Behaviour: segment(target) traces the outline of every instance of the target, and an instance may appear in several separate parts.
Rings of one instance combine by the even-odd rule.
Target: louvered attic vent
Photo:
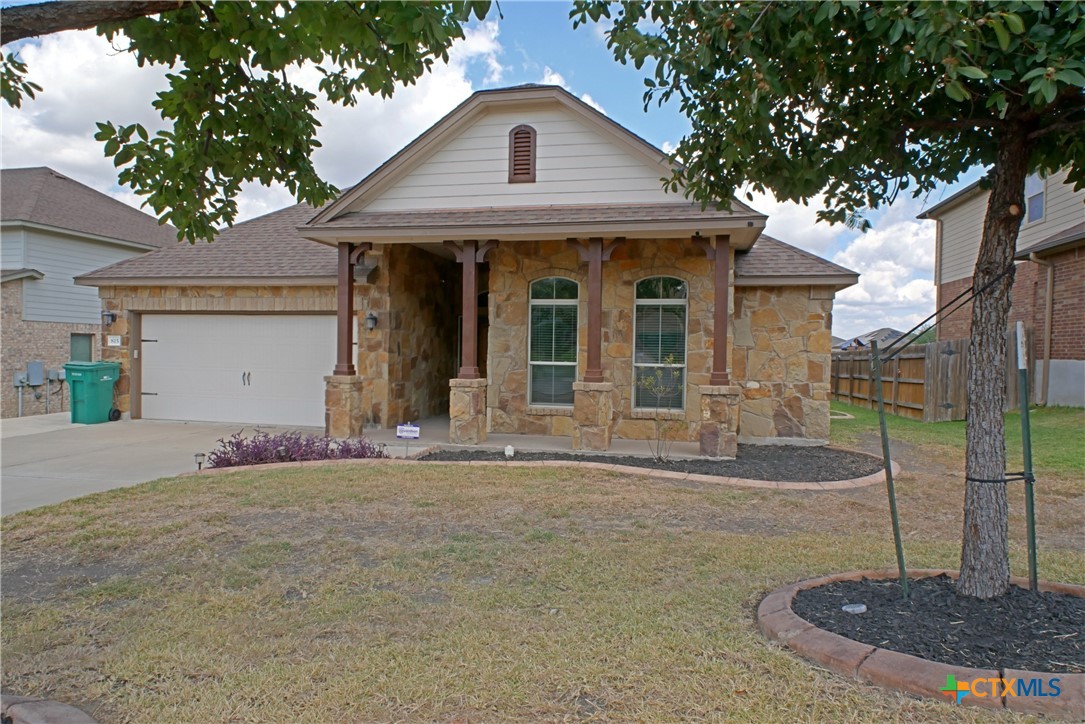
[[[512,129],[509,136],[509,183],[519,183],[536,182],[536,130],[529,125],[520,125]]]

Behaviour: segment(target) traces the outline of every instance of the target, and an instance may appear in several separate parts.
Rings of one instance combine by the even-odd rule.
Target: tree
[[[645,105],[675,99],[693,127],[674,152],[684,163],[669,182],[706,205],[728,200],[745,181],[756,191],[771,190],[776,197],[799,202],[823,192],[830,207],[821,218],[867,226],[861,215],[909,189],[918,197],[978,164],[986,166],[990,195],[973,283],[985,290],[972,306],[964,522],[959,593],[988,599],[1007,592],[1009,573],[1006,483],[977,482],[1003,479],[1006,470],[1003,422],[1006,329],[1016,241],[1024,207],[1023,191],[1026,175],[1069,166],[1069,176],[1078,188],[1085,184],[1085,2],[905,2],[719,3],[630,1],[615,7],[603,0],[579,0],[571,14],[575,24],[613,18],[607,41],[620,63],[655,64],[646,84]]]
[[[463,37],[462,24],[472,16],[484,19],[490,0],[463,0],[427,3],[391,2],[171,2],[54,2],[0,8],[0,39],[5,43],[68,29],[97,27],[97,32],[134,55],[138,63],[169,66],[168,86],[153,103],[170,127],[151,136],[140,124],[99,123],[96,137],[119,169],[119,181],[143,196],[162,221],[176,225],[182,238],[212,240],[217,225],[230,225],[237,214],[236,199],[244,182],[281,183],[300,201],[319,206],[336,196],[336,189],[319,177],[311,161],[319,123],[314,117],[317,97],[287,78],[289,69],[307,63],[321,71],[319,90],[328,101],[354,106],[359,91],[390,97],[398,84],[414,83],[438,58],[446,62],[452,41]],[[0,67],[0,97],[14,108],[42,89],[26,79],[27,69],[15,53],[8,53]]]

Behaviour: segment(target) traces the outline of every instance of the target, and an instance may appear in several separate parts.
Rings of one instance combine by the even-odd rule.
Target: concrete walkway
[[[218,440],[245,428],[247,433],[255,428],[238,424],[131,420],[88,425],[70,424],[70,412],[2,420],[0,428],[0,513],[9,514],[82,496],[195,470],[194,454],[213,450]],[[280,432],[285,428],[263,427],[269,432]],[[323,430],[303,429],[321,435]]]

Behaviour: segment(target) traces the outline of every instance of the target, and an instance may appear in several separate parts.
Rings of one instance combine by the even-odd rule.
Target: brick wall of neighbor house
[[[50,322],[30,322],[22,320],[22,279],[2,284],[2,334],[0,338],[0,385],[3,389],[0,416],[7,418],[17,416],[19,391],[12,384],[15,373],[25,371],[27,361],[42,360],[46,369],[60,369],[70,358],[71,334],[93,334],[92,353],[96,360],[99,354],[101,328],[99,324],[81,324]],[[23,416],[46,413],[45,387],[38,387],[42,397],[36,400],[33,388],[23,388]],[[50,389],[49,413],[69,410],[69,387],[52,382]]]
[[[689,283],[686,410],[673,414],[671,433],[676,439],[697,440],[701,416],[698,385],[707,384],[711,370],[713,285],[712,264],[702,250],[681,239],[667,240],[628,240],[614,250],[610,260],[603,263],[602,365],[605,380],[613,382],[614,435],[621,438],[646,439],[656,436],[653,412],[632,410],[632,365],[634,282],[646,277],[663,275],[681,278]],[[582,378],[586,363],[587,315],[586,264],[581,263],[577,252],[564,241],[502,242],[490,254],[490,300],[487,408],[492,432],[572,435],[572,408],[541,408],[528,406],[527,348],[529,283],[541,277],[560,276],[576,280],[580,284],[578,378]]]
[[[1079,247],[1044,258],[1055,266],[1052,337],[1052,359],[1085,360],[1085,330],[1079,320],[1085,319],[1085,247]],[[1021,320],[1032,333],[1032,355],[1035,360],[1041,359],[1043,351],[1043,333],[1046,311],[1047,270],[1045,266],[1031,262],[1020,262],[1016,267],[1009,319],[1010,326]],[[938,327],[938,340],[964,339],[969,336],[971,321],[971,302],[941,320]],[[971,277],[942,284],[938,289],[938,302],[939,308],[971,286]]]
[[[458,312],[461,306],[460,267],[451,261],[411,246],[386,246],[384,250],[387,289],[392,311],[381,314],[389,329],[387,340],[389,382],[387,416],[382,419],[383,426],[387,427],[436,415],[447,415],[450,390],[448,380],[455,376],[458,365],[456,355]],[[360,308],[359,313],[363,323],[366,310]]]
[[[831,352],[831,316],[834,292],[828,287],[738,287],[735,292],[732,378],[743,388],[738,434],[741,439],[799,438],[828,441]]]
[[[115,406],[123,412],[131,412],[131,386],[129,348],[131,337],[130,312],[245,313],[334,312],[336,304],[334,286],[262,286],[240,287],[190,286],[149,286],[145,287],[101,287],[99,293],[105,310],[117,312],[117,319],[109,329],[109,334],[122,336],[120,347],[102,347],[102,359],[121,363],[121,373],[115,388]],[[356,309],[363,309],[360,288],[356,292]]]

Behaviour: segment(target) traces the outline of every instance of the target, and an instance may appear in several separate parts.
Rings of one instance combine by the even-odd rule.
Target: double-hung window
[[[634,341],[634,407],[641,409],[659,409],[680,410],[684,408],[686,356],[688,285],[682,280],[669,277],[652,277],[637,282],[635,290]]]
[[[1030,223],[1041,221],[1044,217],[1045,195],[1045,180],[1040,174],[1032,174],[1027,177],[1025,183],[1026,217],[1025,223]]]
[[[529,400],[531,405],[552,406],[571,406],[573,402],[573,386],[577,373],[578,335],[578,286],[575,281],[558,277],[538,279],[530,285],[529,376]]]

